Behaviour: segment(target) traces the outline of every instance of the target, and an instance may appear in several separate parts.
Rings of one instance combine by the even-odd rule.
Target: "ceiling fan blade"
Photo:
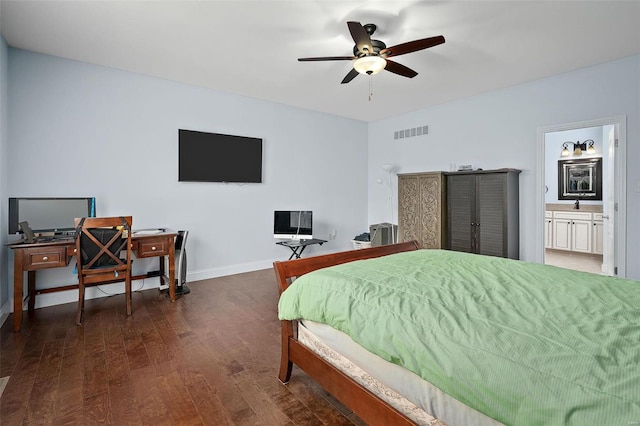
[[[355,57],[351,56],[335,56],[331,57],[314,57],[298,58],[298,61],[326,61],[345,60],[351,60],[356,59]]]
[[[385,57],[389,57],[396,56],[421,50],[445,43],[445,38],[441,35],[439,36],[431,37],[423,39],[411,41],[383,49],[379,53]]]
[[[358,22],[353,21],[349,21],[347,24],[352,37],[359,51],[366,53],[372,53],[373,49],[370,37],[369,35],[362,25]]]
[[[396,74],[406,77],[411,78],[415,77],[419,73],[403,65],[388,59],[386,61],[385,71],[386,70]]]
[[[341,84],[345,84],[348,83],[356,77],[359,73],[357,70],[353,69],[351,69],[351,70],[344,78],[341,83]]]

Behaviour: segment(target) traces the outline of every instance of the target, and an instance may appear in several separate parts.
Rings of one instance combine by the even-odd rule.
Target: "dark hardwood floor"
[[[280,326],[277,316],[277,290],[273,271],[270,269],[190,283],[191,293],[180,298],[173,304],[156,289],[134,292],[133,297],[133,316],[126,317],[124,295],[87,300],[83,326],[75,325],[75,303],[38,309],[31,315],[25,313],[21,334],[12,333],[12,314],[0,329],[0,377],[11,376],[0,399],[0,424],[4,426],[23,424],[74,425],[110,424],[115,425],[347,425],[363,423],[295,366],[290,384],[284,386],[277,380],[280,352]]]

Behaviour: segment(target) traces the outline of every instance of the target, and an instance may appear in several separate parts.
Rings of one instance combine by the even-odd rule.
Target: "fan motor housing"
[[[379,55],[380,51],[386,48],[386,44],[384,42],[377,40],[371,39],[371,43],[373,50],[373,52],[364,52],[359,50],[357,46],[358,45],[354,45],[353,52],[354,56],[359,57],[370,55]]]

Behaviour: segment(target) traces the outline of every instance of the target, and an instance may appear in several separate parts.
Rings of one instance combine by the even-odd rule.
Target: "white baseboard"
[[[226,266],[224,267],[214,268],[203,270],[188,272],[187,275],[187,282],[197,281],[231,275],[248,272],[271,268],[273,267],[273,260],[260,261]]]

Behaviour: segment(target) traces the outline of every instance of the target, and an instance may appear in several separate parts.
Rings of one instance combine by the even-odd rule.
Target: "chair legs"
[[[81,325],[82,323],[82,319],[84,307],[85,289],[84,285],[80,279],[79,286],[79,297],[77,310],[76,321],[77,325]]]
[[[132,301],[132,297],[131,278],[129,273],[125,280],[125,288],[126,306],[127,316],[130,316],[132,313],[131,303]]]
[[[83,283],[79,281],[79,295],[77,311],[76,320],[77,325],[82,325],[83,313],[84,309],[85,291],[85,287]],[[125,282],[126,312],[129,317],[132,313],[132,292],[131,277],[126,277]]]

